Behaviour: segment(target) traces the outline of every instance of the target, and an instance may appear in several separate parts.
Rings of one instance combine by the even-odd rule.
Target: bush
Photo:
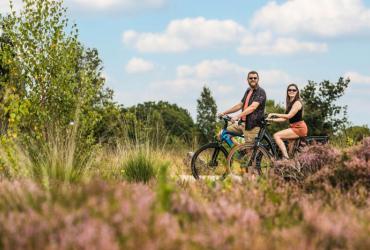
[[[328,145],[314,145],[304,148],[300,153],[295,161],[287,160],[276,161],[274,165],[276,169],[276,173],[280,176],[287,180],[303,181],[307,177],[315,173],[327,164],[336,162],[340,155],[339,151],[333,148]]]
[[[154,160],[147,154],[146,155],[143,151],[139,151],[132,154],[126,162],[123,163],[123,173],[124,179],[125,179],[130,182],[141,182],[146,183],[156,176],[156,169]]]
[[[315,174],[306,180],[306,187],[313,189],[321,188],[326,185],[340,188],[344,192],[348,191],[355,187],[357,189],[365,188],[366,190],[370,191],[370,137],[363,140],[360,146],[353,147],[342,154],[336,162],[328,162],[328,164]]]

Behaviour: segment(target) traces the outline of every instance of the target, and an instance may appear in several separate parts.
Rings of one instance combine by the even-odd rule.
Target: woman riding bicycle
[[[283,140],[291,140],[307,136],[308,131],[306,123],[303,120],[303,104],[301,100],[299,90],[297,84],[289,84],[287,88],[286,101],[286,114],[281,114],[273,113],[269,114],[268,119],[269,121],[280,122],[284,122],[289,119],[290,128],[276,132],[273,136],[276,143],[280,149],[284,158],[289,159],[289,156],[285,145]]]

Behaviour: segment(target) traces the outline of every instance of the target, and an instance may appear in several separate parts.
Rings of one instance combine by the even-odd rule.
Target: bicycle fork
[[[216,148],[213,153],[212,156],[211,160],[209,164],[210,167],[217,167],[218,165],[217,158],[220,151],[220,149],[218,148]]]

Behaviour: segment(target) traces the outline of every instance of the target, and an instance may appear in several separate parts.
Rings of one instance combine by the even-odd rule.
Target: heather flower
[[[274,164],[275,169],[275,173],[287,180],[291,180],[300,181],[304,180],[307,176],[311,175],[318,171],[323,167],[328,164],[332,164],[335,162],[337,162],[340,154],[339,151],[327,145],[314,145],[303,148],[297,157],[297,159],[276,161]]]
[[[200,217],[203,211],[203,210],[200,205],[199,202],[196,201],[186,193],[180,192],[177,196],[173,197],[171,212],[177,214],[181,214],[185,215],[190,219],[195,219],[195,220]]]

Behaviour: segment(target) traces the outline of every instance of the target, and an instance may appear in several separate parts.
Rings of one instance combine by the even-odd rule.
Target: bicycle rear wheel
[[[196,151],[192,157],[191,166],[193,176],[197,179],[207,179],[205,178],[214,179],[218,179],[223,176],[227,173],[227,157],[228,153],[226,149],[221,145],[216,142],[214,143],[210,143],[203,146]]]
[[[243,144],[233,148],[229,154],[227,159],[228,165],[228,172],[233,175],[243,175],[243,174],[256,172],[259,175],[263,176],[268,177],[273,166],[272,159],[267,150],[263,147],[256,147],[252,144]]]

